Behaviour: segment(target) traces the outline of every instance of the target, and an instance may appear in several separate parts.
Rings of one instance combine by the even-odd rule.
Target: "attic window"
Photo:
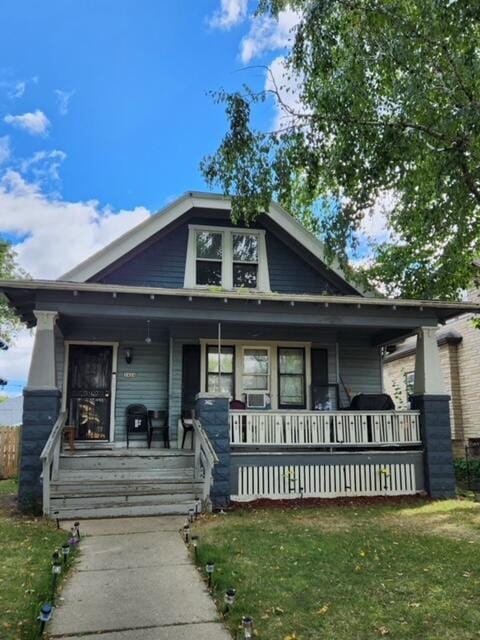
[[[196,231],[196,285],[221,285],[222,277],[222,243],[223,237],[221,233],[215,233],[204,231]]]
[[[233,234],[233,286],[238,287],[257,288],[258,259],[258,240],[256,236],[252,234]]]
[[[265,238],[265,232],[261,230],[198,226],[190,225],[184,285],[186,288],[218,286],[228,290],[235,289],[249,289],[261,291],[270,291]]]

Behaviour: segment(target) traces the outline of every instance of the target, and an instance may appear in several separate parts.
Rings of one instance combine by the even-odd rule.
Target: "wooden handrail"
[[[58,473],[63,429],[66,422],[66,412],[64,411],[59,414],[40,456],[42,463],[43,502],[43,512],[45,516],[50,516],[50,484],[52,479],[55,479]]]
[[[219,459],[213,446],[199,420],[194,418],[192,422],[194,430],[194,443],[195,475],[196,479],[203,480],[203,492],[202,501],[204,508],[209,501],[210,490],[213,480],[213,466],[218,463]]]

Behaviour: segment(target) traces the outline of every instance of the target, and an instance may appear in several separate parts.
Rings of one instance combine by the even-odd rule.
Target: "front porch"
[[[393,495],[426,491],[435,496],[450,495],[454,492],[447,398],[438,375],[438,355],[434,335],[438,321],[456,313],[458,308],[425,303],[326,296],[286,296],[259,294],[169,291],[93,284],[51,283],[37,288],[33,310],[24,300],[24,316],[36,319],[37,333],[25,401],[24,446],[21,496],[38,492],[39,457],[60,410],[65,410],[65,422],[78,426],[78,407],[87,406],[83,434],[95,434],[76,446],[112,451],[126,448],[127,406],[138,403],[150,410],[167,412],[171,450],[182,448],[182,413],[196,410],[197,434],[203,432],[201,446],[195,451],[194,468],[198,478],[208,485],[213,466],[211,499],[215,507],[228,504],[230,500],[293,495],[331,497],[342,495]],[[351,399],[358,394],[382,394],[382,348],[391,341],[415,332],[419,334],[415,388],[415,411],[360,411],[350,408]],[[100,353],[103,347],[110,354],[100,376],[92,358],[76,370],[81,383],[87,370],[93,371],[97,387],[73,385],[72,352]],[[146,437],[141,434],[131,445],[146,448]],[[188,437],[186,447],[199,446]]]

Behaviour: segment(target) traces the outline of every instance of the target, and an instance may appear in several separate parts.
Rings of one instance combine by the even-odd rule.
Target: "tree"
[[[6,280],[27,277],[27,274],[16,264],[16,253],[12,248],[11,244],[0,238],[0,280]],[[8,305],[7,301],[4,297],[0,295],[0,345],[7,346],[11,343],[16,331],[20,326],[19,320],[12,309]]]
[[[374,245],[370,265],[355,270],[354,276],[386,289],[388,293],[420,298],[442,297],[452,299],[473,280],[473,260],[480,254],[480,3],[465,0],[260,0],[258,11],[275,16],[289,6],[301,14],[282,79],[271,78],[269,88],[257,94],[247,88],[233,94],[219,93],[216,98],[225,104],[230,127],[214,155],[203,159],[201,168],[210,185],[218,185],[232,197],[232,218],[249,223],[275,198],[295,215],[304,216],[320,200],[324,205],[317,230],[325,241],[330,259],[334,254],[350,272],[349,257],[358,244],[361,225],[368,213],[386,199],[391,202],[387,215],[390,237]],[[283,116],[274,131],[255,130],[252,122],[255,105],[272,96]],[[298,94],[293,101],[288,90],[297,83]]]

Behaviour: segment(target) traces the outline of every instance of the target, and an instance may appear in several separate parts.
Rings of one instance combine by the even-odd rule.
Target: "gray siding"
[[[153,342],[149,346],[143,342],[129,342],[128,346],[132,347],[134,351],[132,364],[126,364],[123,354],[122,344],[119,345],[119,352],[116,391],[115,430],[115,441],[126,441],[126,419],[125,410],[128,405],[136,403],[144,404],[148,409],[168,409],[168,341],[162,342]],[[128,371],[136,373],[136,378],[125,378],[124,373]]]
[[[314,268],[283,242],[271,233],[267,232],[266,239],[269,273],[271,290],[280,293],[284,293],[337,294],[341,292],[329,282],[318,270]]]
[[[352,396],[361,393],[382,393],[382,380],[381,361],[379,349],[370,345],[368,338],[361,339],[357,338],[348,339],[344,338],[339,343],[339,372],[344,384],[349,390]],[[342,383],[339,379],[340,397],[342,406],[348,406],[348,400]]]
[[[121,284],[135,286],[149,286],[169,288],[182,288],[184,283],[185,261],[187,249],[188,225],[182,225],[167,236],[159,239],[152,245],[143,249],[139,254],[133,257],[128,261],[100,279],[100,282],[111,284]]]
[[[218,226],[232,226],[230,220],[197,216],[191,218],[164,236],[152,241],[122,264],[93,280],[110,284],[121,284],[135,286],[150,286],[172,288],[182,288],[184,283],[189,224],[196,224]],[[280,293],[300,293],[321,294],[326,293],[339,294],[343,292],[329,280],[319,260],[317,270],[303,257],[267,228],[266,233],[267,255],[271,290]],[[265,228],[258,222],[253,228]]]
[[[57,326],[55,329],[55,358],[56,374],[57,386],[59,390],[63,393],[64,374],[64,362],[65,354],[64,339]]]

